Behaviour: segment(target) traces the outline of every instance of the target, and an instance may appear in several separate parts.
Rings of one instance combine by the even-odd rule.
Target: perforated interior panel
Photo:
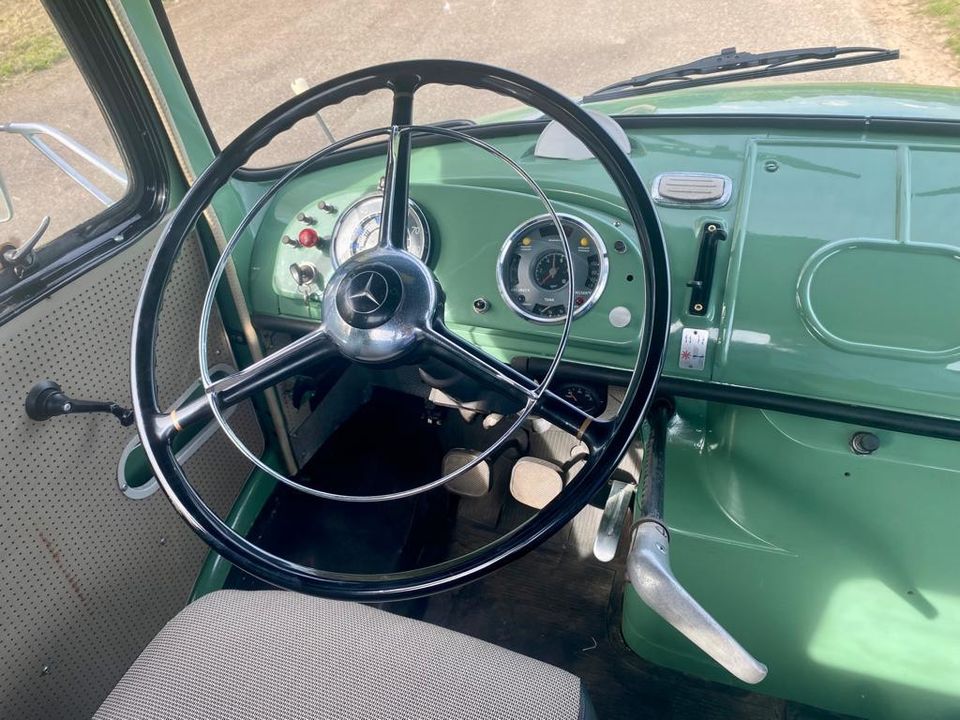
[[[136,297],[153,242],[147,239],[0,328],[0,537],[0,718],[89,718],[135,658],[167,620],[185,605],[207,548],[181,521],[161,492],[143,500],[131,500],[119,492],[115,472],[121,451],[136,431],[102,415],[64,417],[37,424],[26,417],[22,401],[36,379],[55,378],[73,396],[129,403],[129,338]],[[198,247],[190,243],[181,256],[165,300],[157,360],[161,402],[170,403],[197,377],[196,336],[199,309],[207,280]],[[229,509],[251,468],[219,433],[189,461],[187,469],[208,502],[223,515]],[[254,451],[262,450],[262,439],[251,407],[240,407],[230,422]],[[219,334],[213,341],[214,362],[229,361],[227,345]]]

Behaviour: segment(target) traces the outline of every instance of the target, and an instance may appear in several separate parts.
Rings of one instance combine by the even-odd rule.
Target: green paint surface
[[[956,571],[956,509],[960,500],[960,467],[957,443],[878,431],[881,447],[873,456],[856,456],[848,448],[849,437],[860,427],[750,409],[684,401],[669,431],[665,514],[671,528],[671,562],[677,578],[751,652],[771,669],[757,690],[857,716],[876,718],[954,718],[960,706],[960,576]],[[627,644],[652,661],[723,682],[736,683],[673,629],[648,610],[628,585],[622,627]]]

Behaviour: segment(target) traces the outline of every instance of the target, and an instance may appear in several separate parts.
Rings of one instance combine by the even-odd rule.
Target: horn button
[[[359,254],[338,268],[325,289],[322,314],[327,333],[347,357],[364,362],[381,362],[394,359],[412,348],[419,336],[418,330],[430,321],[437,302],[438,292],[432,273],[420,260],[405,252],[389,249],[379,249]]]
[[[366,329],[374,328],[384,324],[393,317],[403,298],[403,282],[395,269],[383,263],[376,263],[366,267],[361,267],[343,279],[336,295],[336,304],[339,315],[350,325],[355,328]]]

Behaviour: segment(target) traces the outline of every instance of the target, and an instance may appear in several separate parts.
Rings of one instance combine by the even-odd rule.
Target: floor
[[[839,716],[767,696],[706,681],[646,663],[625,646],[619,631],[620,604],[623,593],[623,565],[620,556],[608,565],[595,560],[590,552],[600,510],[589,505],[570,525],[538,549],[497,572],[459,590],[426,599],[389,605],[385,609],[441,625],[559,666],[583,678],[600,718],[611,720],[646,718],[690,719],[809,720]],[[441,489],[402,502],[349,505],[309,497],[285,487],[279,489],[252,533],[266,549],[325,569],[381,572],[415,567],[464,553],[490,541],[528,517],[532,511],[516,503],[505,490],[509,463],[496,463],[493,474],[494,489],[484,500],[462,500]],[[456,431],[457,418],[451,413],[441,428],[423,421],[423,402],[388,392],[370,403],[338,431],[304,470],[304,480],[331,489],[357,493],[397,489],[440,468],[441,447]],[[260,582],[234,570],[226,586],[245,589],[264,587]]]

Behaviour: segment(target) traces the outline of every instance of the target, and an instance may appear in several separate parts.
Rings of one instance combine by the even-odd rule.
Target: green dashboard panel
[[[951,299],[960,279],[960,180],[954,167],[960,143],[945,145],[941,138],[855,134],[813,129],[788,131],[678,129],[630,134],[631,155],[648,188],[656,176],[669,171],[717,173],[732,178],[732,199],[721,208],[657,207],[670,255],[673,313],[664,374],[943,417],[960,417],[960,318]],[[429,260],[446,294],[445,318],[452,328],[504,359],[517,355],[551,355],[556,346],[557,328],[533,323],[514,313],[497,294],[497,259],[506,237],[523,221],[544,211],[541,204],[509,167],[473,146],[441,144],[415,150],[410,193],[426,215],[433,242]],[[565,359],[613,368],[633,367],[643,310],[643,276],[633,228],[609,180],[596,162],[538,158],[533,152],[536,134],[503,137],[490,141],[542,184],[559,211],[581,217],[601,235],[609,256],[610,278],[596,306],[574,321]],[[308,257],[326,277],[331,269],[328,249],[285,246],[282,236],[295,236],[304,225],[295,219],[322,199],[339,210],[376,190],[383,171],[382,155],[328,167],[293,181],[265,211],[256,228],[249,275],[254,313],[317,320],[320,302],[304,300],[288,273],[289,264]],[[710,301],[703,316],[687,312],[702,227],[717,222],[728,234],[718,249]],[[686,328],[703,329],[709,337],[703,370],[681,368],[681,336]],[[330,237],[337,216],[314,211],[320,237]],[[609,311],[627,307],[631,319],[627,327],[614,327]],[[481,315],[473,311],[474,299],[489,299],[491,310]],[[613,249],[619,239],[627,249],[621,254]]]

